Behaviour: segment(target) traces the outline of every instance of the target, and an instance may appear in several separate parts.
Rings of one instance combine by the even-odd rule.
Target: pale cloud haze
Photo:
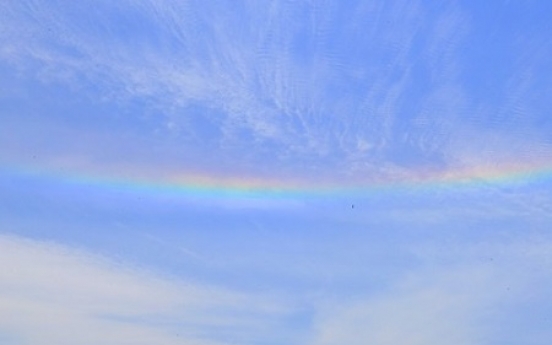
[[[552,82],[552,35],[547,2],[449,2],[437,5],[422,1],[216,1],[21,1],[0,2],[0,344],[289,344],[306,345],[361,344],[385,345],[548,344],[552,338],[550,289],[552,205],[552,131],[550,94]]]

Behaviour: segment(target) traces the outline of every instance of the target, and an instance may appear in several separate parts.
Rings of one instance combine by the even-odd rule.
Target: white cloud
[[[318,332],[313,345],[353,344],[391,345],[395,344],[412,345],[428,345],[433,344],[448,345],[471,344],[477,343],[478,332],[476,320],[472,315],[488,303],[477,290],[489,282],[488,272],[469,269],[464,271],[447,273],[433,272],[424,278],[428,282],[420,282],[401,287],[395,291],[368,299],[355,302],[328,312],[317,326]]]
[[[542,237],[537,238],[513,239],[473,244],[440,243],[431,245],[413,246],[416,256],[422,263],[401,278],[391,287],[372,294],[330,301],[321,300],[310,344],[316,345],[351,344],[394,345],[433,345],[500,344],[507,340],[518,343],[547,344],[550,336],[544,315],[550,315],[551,305],[548,291],[552,283],[548,273],[551,267],[550,240]],[[527,309],[535,310],[535,315],[527,315]]]
[[[392,144],[395,139],[392,127],[406,104],[404,98],[414,85],[411,60],[416,38],[424,27],[420,18],[426,15],[418,3],[397,3],[391,6],[343,8],[354,17],[345,20],[337,15],[337,5],[329,3],[323,6],[300,2],[290,4],[273,2],[268,6],[247,2],[240,10],[187,3],[179,7],[167,1],[131,2],[123,1],[116,4],[105,2],[90,3],[24,6],[20,4],[4,5],[2,43],[5,48],[1,57],[20,66],[30,63],[47,79],[64,79],[78,88],[86,78],[110,97],[137,97],[150,99],[164,110],[172,127],[184,120],[181,111],[170,111],[196,103],[219,110],[209,115],[222,132],[220,145],[229,146],[243,139],[243,130],[250,131],[256,139],[273,141],[280,145],[278,155],[285,156],[289,154],[321,156],[345,155],[354,160],[366,159],[366,153],[357,146],[356,137],[366,135],[377,151]],[[453,30],[437,30],[435,42],[447,42],[447,51],[453,50],[457,33]],[[448,57],[449,53],[439,51],[440,45],[431,41],[431,55]],[[401,22],[391,30],[386,22]],[[133,31],[138,20],[143,30]],[[364,31],[367,22],[371,23],[368,34]],[[437,18],[427,17],[430,22]]]
[[[247,296],[212,287],[159,277],[147,272],[117,264],[98,257],[50,243],[26,240],[16,237],[0,236],[0,334],[9,339],[15,339],[14,344],[209,344],[239,341],[245,342],[270,331],[270,324],[290,310],[283,305],[259,296]]]
[[[325,169],[331,179],[353,176],[367,180],[377,177],[407,176],[421,166],[447,170],[489,162],[516,161],[520,155],[545,157],[551,146],[543,130],[540,136],[533,136],[536,115],[541,110],[530,105],[539,64],[528,58],[523,59],[530,67],[516,66],[509,80],[504,104],[476,105],[466,82],[474,77],[464,70],[463,43],[468,42],[473,24],[467,8],[453,4],[433,10],[420,2],[398,1],[382,5],[364,3],[349,7],[331,1],[321,5],[307,1],[258,3],[244,2],[228,5],[190,2],[144,1],[138,3],[123,0],[115,3],[104,1],[67,3],[13,2],[0,5],[0,59],[39,80],[62,81],[82,94],[92,95],[111,104],[131,104],[135,99],[155,109],[149,123],[151,134],[158,148],[154,160],[198,162],[217,149],[216,162],[203,162],[197,165],[224,164],[258,172],[319,176]],[[510,119],[502,131],[483,128],[482,123],[493,117]],[[98,163],[105,164],[105,152],[126,151],[125,145],[110,143],[111,149],[98,148]],[[136,139],[137,152],[147,152],[153,145]],[[164,140],[174,134],[179,140]],[[129,161],[128,153],[119,153]],[[93,148],[105,145],[82,145]]]

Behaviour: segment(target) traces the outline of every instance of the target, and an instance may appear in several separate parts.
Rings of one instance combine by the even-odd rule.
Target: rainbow
[[[200,173],[137,173],[140,169],[132,168],[116,173],[107,171],[100,172],[89,169],[51,169],[28,165],[0,165],[0,176],[12,176],[59,184],[93,188],[103,190],[113,190],[144,194],[156,194],[180,197],[209,198],[273,198],[277,199],[294,198],[318,198],[348,196],[360,197],[377,193],[408,191],[421,191],[445,189],[476,188],[494,186],[523,186],[547,183],[552,183],[552,163],[543,163],[523,164],[493,165],[453,169],[441,171],[412,172],[391,178],[350,179],[346,182],[294,180],[288,179],[272,179],[253,177],[237,177],[219,176]],[[121,171],[121,169],[111,169],[111,171]]]

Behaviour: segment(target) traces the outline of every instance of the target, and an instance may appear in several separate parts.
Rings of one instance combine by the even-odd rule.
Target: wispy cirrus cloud
[[[387,4],[356,3],[346,7],[331,1],[322,5],[304,1],[289,3],[275,1],[262,5],[252,2],[213,5],[191,1],[181,4],[163,1],[123,2],[115,4],[104,2],[44,5],[38,2],[2,4],[2,60],[36,82],[63,83],[82,95],[99,99],[85,117],[100,119],[105,107],[124,113],[126,123],[145,128],[150,142],[136,141],[131,144],[144,151],[156,144],[155,157],[172,162],[183,160],[196,162],[217,151],[216,165],[224,161],[228,169],[233,166],[258,173],[292,175],[363,178],[405,176],[424,168],[439,170],[462,168],[490,162],[496,164],[528,156],[546,159],[551,145],[545,131],[538,126],[546,107],[542,97],[535,97],[533,90],[543,82],[537,75],[548,47],[541,39],[517,44],[524,53],[517,59],[504,60],[512,70],[511,76],[502,78],[482,73],[472,66],[475,53],[469,49],[475,34],[482,30],[467,6],[453,3],[435,10],[419,2],[399,1]],[[482,95],[478,81],[497,86],[494,94]],[[492,46],[486,54],[493,57]],[[124,151],[119,156],[133,156]]]
[[[441,13],[430,13],[419,3],[399,2],[387,5],[356,4],[350,7],[343,7],[331,2],[323,6],[304,2],[290,4],[273,2],[265,6],[249,2],[217,7],[191,2],[181,5],[160,1],[137,3],[125,2],[44,6],[39,3],[7,4],[3,6],[3,59],[46,80],[62,80],[80,89],[101,90],[98,95],[105,99],[141,99],[163,114],[157,121],[164,123],[165,131],[186,135],[203,132],[207,127],[218,128],[209,135],[214,136],[219,148],[227,150],[257,147],[251,159],[258,162],[268,152],[273,152],[280,163],[293,162],[308,170],[312,166],[342,164],[342,171],[374,169],[384,160],[401,164],[402,157],[416,151],[421,158],[431,145],[436,153],[444,135],[442,125],[452,117],[422,111],[425,120],[416,122],[425,129],[404,139],[411,127],[409,118],[417,118],[411,112],[426,102],[427,94],[434,94],[448,85],[455,74],[449,71],[465,20],[455,7]],[[421,82],[415,75],[430,65],[434,75]],[[423,84],[422,93],[411,92]]]

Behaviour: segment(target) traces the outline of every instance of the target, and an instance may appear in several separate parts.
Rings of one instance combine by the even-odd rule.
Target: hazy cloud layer
[[[53,243],[32,241],[10,236],[1,236],[0,241],[0,258],[2,269],[0,275],[0,334],[11,341],[20,344],[122,344],[148,344],[161,342],[167,344],[210,344],[253,341],[268,332],[284,317],[293,311],[276,299],[226,291],[216,287],[189,283],[179,279],[169,279],[77,250],[67,248]],[[286,334],[273,334],[274,339],[286,339]]]
[[[552,45],[548,2],[464,2],[299,0],[173,1],[0,1],[0,344],[174,344],[443,345],[548,344],[552,338],[550,292],[552,201],[550,170],[552,162],[552,87]]]
[[[300,310],[297,306],[282,304],[282,296],[244,295],[212,286],[186,283],[181,279],[169,279],[126,265],[49,242],[32,241],[5,235],[0,240],[0,256],[4,264],[0,278],[0,302],[1,338],[17,344],[69,344],[74,343],[137,344],[163,341],[168,344],[279,343],[341,344],[345,341],[352,344],[449,344],[453,345],[471,343],[492,344],[513,339],[533,339],[534,343],[542,344],[550,335],[546,318],[552,306],[546,292],[552,283],[547,275],[552,263],[550,256],[550,241],[542,237],[518,243],[508,241],[473,245],[415,245],[410,249],[423,264],[402,274],[383,290],[358,292],[350,296],[312,295],[308,298],[314,318],[309,322],[302,321],[301,331],[277,328],[285,318]],[[534,315],[512,313],[532,307]]]

